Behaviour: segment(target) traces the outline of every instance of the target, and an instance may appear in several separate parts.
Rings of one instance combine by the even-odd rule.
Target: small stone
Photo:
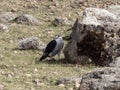
[[[104,46],[104,49],[108,49],[109,47],[106,43]]]
[[[4,85],[0,85],[0,90],[4,90]]]
[[[39,34],[38,33],[38,37],[41,37],[43,35]]]
[[[7,74],[6,73],[7,77],[12,78],[14,75],[14,73],[12,72]]]
[[[45,84],[41,82],[40,82],[36,84],[39,86],[43,86]]]
[[[1,53],[0,55],[0,59],[2,59],[4,57]]]
[[[53,74],[58,75],[58,73],[57,72],[53,72]]]
[[[16,12],[19,11],[15,8],[12,8],[11,11],[12,12]]]
[[[13,52],[16,54],[19,52],[15,51]]]
[[[37,82],[35,83],[39,82],[39,79],[35,79],[34,82]]]
[[[13,76],[15,75],[13,72],[9,73]]]
[[[13,42],[13,40],[10,40],[11,45]]]
[[[75,87],[77,90],[80,86],[80,83],[76,82],[75,83]]]
[[[53,34],[56,33],[52,30],[46,30],[48,34]]]
[[[13,76],[10,74],[8,74],[8,77],[11,78]]]
[[[7,26],[3,24],[0,24],[0,30],[7,32],[9,31]]]
[[[71,88],[67,89],[69,90],[73,90],[72,86]]]
[[[43,86],[45,84],[43,82],[38,79],[36,79],[32,82],[36,82],[34,83],[37,84],[39,86]]]
[[[31,77],[31,74],[26,74],[26,77]]]
[[[0,74],[4,75],[6,73],[4,71],[0,71]]]
[[[35,67],[34,72],[38,72],[38,69],[36,68]]]
[[[59,84],[58,86],[62,87],[66,86],[64,84]]]
[[[17,65],[13,65],[14,69],[16,66]]]

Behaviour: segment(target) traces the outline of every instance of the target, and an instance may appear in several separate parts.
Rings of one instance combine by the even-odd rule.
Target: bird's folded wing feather
[[[56,42],[57,41],[53,40],[49,43],[48,44],[44,52],[45,53],[51,53],[54,49],[56,46]]]

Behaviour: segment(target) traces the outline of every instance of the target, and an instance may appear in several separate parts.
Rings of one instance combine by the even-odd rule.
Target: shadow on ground
[[[53,64],[67,64],[68,62],[64,59],[57,60],[55,59],[48,60],[48,59],[41,61],[40,61],[36,59],[36,64],[42,63]]]

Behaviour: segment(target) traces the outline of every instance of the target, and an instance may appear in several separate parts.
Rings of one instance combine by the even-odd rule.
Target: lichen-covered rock
[[[112,6],[108,6],[107,10],[111,12],[116,15],[120,16],[120,5],[114,5]]]
[[[34,37],[28,37],[30,38],[26,38],[24,39],[19,41],[18,48],[22,50],[35,49],[43,50],[45,47],[43,42],[38,39],[40,38]]]
[[[14,20],[16,16],[14,13],[10,12],[1,12],[0,15],[0,22],[8,22]]]
[[[42,23],[37,19],[31,15],[25,14],[22,15],[17,17],[13,20],[19,24],[23,24],[32,25],[41,25]]]
[[[105,68],[99,69],[95,71],[88,73],[84,75],[83,76],[81,81],[79,90],[120,90],[120,68],[117,68],[113,67],[115,68],[111,67],[113,68],[107,67]]]
[[[116,22],[120,21],[120,17],[116,15],[115,14],[108,11],[109,10],[94,8],[86,8],[83,13],[83,19],[82,23],[85,24],[89,24],[98,25],[102,25],[103,23],[110,22]]]
[[[111,67],[115,67],[120,68],[120,57],[118,57],[112,62],[111,62],[109,66]]]
[[[85,18],[81,19],[83,20],[77,19],[73,27],[73,30],[71,34],[71,39],[67,46],[65,48],[64,52],[66,60],[67,60],[70,62],[78,63],[83,64],[92,62],[93,63],[96,65],[104,66],[108,66],[110,62],[112,62],[116,57],[120,56],[120,40],[119,42],[120,34],[120,28],[119,19],[120,17],[106,10],[93,8],[88,8],[84,11],[83,16]]]

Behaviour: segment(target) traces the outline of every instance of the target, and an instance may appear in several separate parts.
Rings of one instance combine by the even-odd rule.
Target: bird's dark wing
[[[57,44],[55,40],[53,40],[49,43],[48,44],[44,52],[47,53],[49,53],[53,51],[56,45]]]
[[[56,45],[57,44],[55,40],[52,40],[52,41],[47,44],[49,45],[47,45],[45,50],[41,58],[39,59],[41,60],[47,58],[45,57],[49,57],[48,56],[54,49]]]

